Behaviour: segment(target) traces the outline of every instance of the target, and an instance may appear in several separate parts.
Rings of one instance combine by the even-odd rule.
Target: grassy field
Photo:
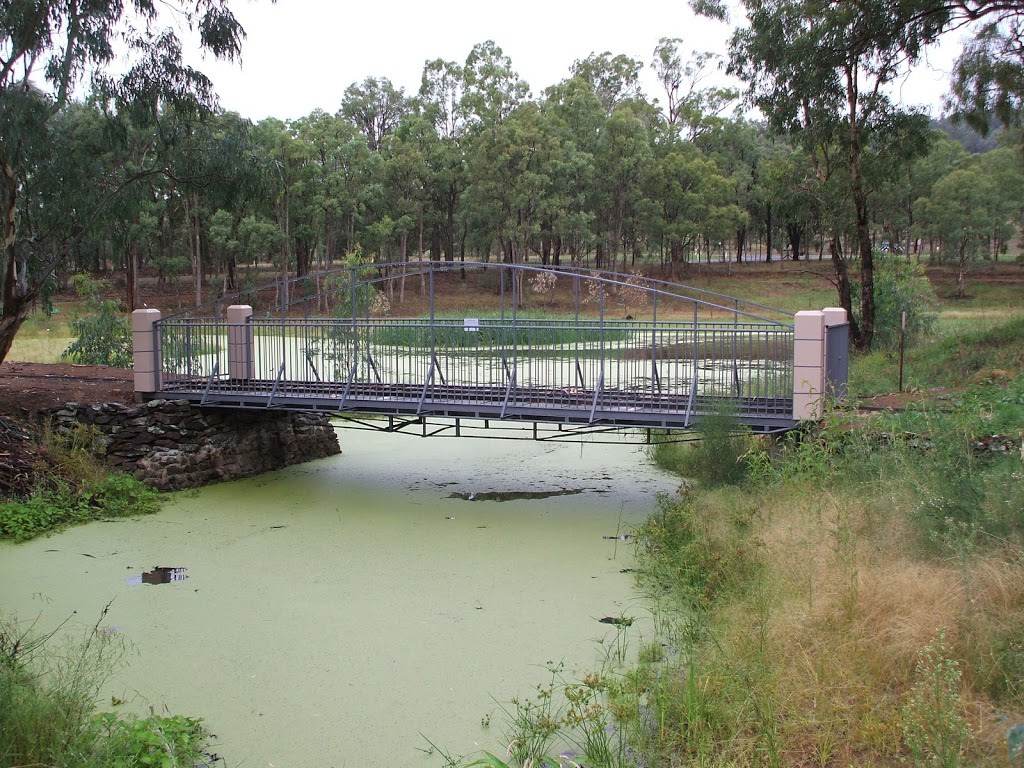
[[[75,306],[70,303],[62,303],[56,307],[58,312],[49,316],[41,311],[32,312],[19,331],[7,359],[24,362],[59,363],[61,354],[73,340],[69,325]]]

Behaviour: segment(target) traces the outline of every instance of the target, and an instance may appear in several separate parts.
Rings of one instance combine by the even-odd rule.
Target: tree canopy
[[[617,53],[595,53],[575,63],[564,79],[535,95],[494,41],[476,44],[461,61],[427,60],[418,92],[409,95],[384,76],[368,77],[340,91],[337,106],[288,121],[268,117],[256,124],[217,108],[210,82],[181,63],[181,41],[163,28],[153,4],[141,1],[118,5],[47,4],[43,18],[26,13],[40,4],[6,2],[0,146],[5,223],[0,351],[3,355],[32,302],[78,271],[124,270],[126,308],[136,306],[140,273],[165,282],[190,273],[196,303],[244,286],[268,271],[299,278],[355,257],[377,260],[385,271],[409,259],[502,259],[620,270],[651,269],[685,280],[702,261],[830,258],[841,303],[852,312],[860,346],[871,345],[874,319],[874,254],[898,246],[909,258],[947,260],[959,247],[953,230],[936,226],[936,211],[948,209],[967,177],[995,181],[999,165],[971,167],[961,146],[931,129],[927,117],[893,103],[885,87],[953,22],[956,8],[940,14],[921,0],[906,6],[883,0],[822,7],[807,0],[746,0],[749,23],[734,33],[727,63],[678,39],[661,38],[647,63]],[[984,222],[964,245],[967,264],[997,256],[1021,222],[1015,181],[993,184]],[[201,32],[210,24],[209,49],[224,56],[237,56],[243,33],[219,0],[170,6]],[[712,75],[724,65],[745,83],[747,103],[760,109],[766,121],[751,120],[738,111],[740,93]],[[639,75],[650,66],[663,90],[653,98],[642,92]],[[1017,157],[1003,153],[999,162],[1014,166]],[[120,51],[132,65],[114,66]]]
[[[171,27],[163,22],[163,14],[173,14],[198,34],[198,46],[218,57],[235,58],[240,52],[244,32],[223,0],[172,1],[6,0],[0,5],[0,193],[2,217],[2,252],[0,256],[0,359],[5,357],[18,327],[59,262],[80,246],[90,227],[122,189],[134,181],[163,172],[177,126],[211,111],[216,103],[210,79],[183,63],[181,41]],[[66,126],[71,98],[87,80],[93,105],[109,122],[94,127],[120,155],[113,174],[93,175],[71,164],[64,141],[76,133]],[[73,205],[54,206],[54,197],[77,195]],[[50,214],[70,210],[77,214],[71,222]],[[176,121],[175,127],[165,130],[167,120]]]

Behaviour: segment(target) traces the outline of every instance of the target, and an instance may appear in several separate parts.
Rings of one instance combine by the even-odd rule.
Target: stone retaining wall
[[[131,473],[154,488],[172,490],[202,486],[209,483],[250,476],[306,461],[340,453],[337,436],[326,415],[295,412],[259,412],[194,407],[185,401],[154,400],[139,406],[131,407],[115,403],[91,405],[70,403],[49,413],[50,424],[58,434],[71,434],[81,425],[95,427],[97,434],[95,448],[112,468]]]

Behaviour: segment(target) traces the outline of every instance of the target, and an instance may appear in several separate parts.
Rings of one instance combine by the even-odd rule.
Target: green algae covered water
[[[0,545],[0,606],[22,621],[38,619],[39,630],[51,629],[70,617],[66,631],[88,631],[102,616],[102,626],[126,641],[129,652],[102,695],[125,700],[128,707],[199,716],[217,736],[215,749],[230,766],[350,766],[363,768],[441,765],[440,757],[428,754],[428,739],[453,755],[503,750],[500,713],[487,729],[480,722],[513,696],[529,695],[533,685],[546,680],[545,663],[560,662],[581,675],[598,665],[602,643],[616,632],[599,618],[624,615],[641,617],[629,631],[643,632],[643,613],[626,572],[633,557],[626,533],[653,508],[655,494],[674,490],[674,479],[654,468],[636,446],[449,439],[341,431],[342,455],[255,478],[172,495],[160,514],[143,518],[93,524],[21,545]]]

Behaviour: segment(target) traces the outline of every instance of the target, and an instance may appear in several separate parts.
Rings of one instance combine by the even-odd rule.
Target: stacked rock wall
[[[92,405],[70,403],[49,413],[51,426],[59,434],[71,434],[82,427],[91,428],[95,449],[112,468],[131,473],[154,488],[172,490],[202,486],[208,483],[250,476],[297,463],[340,453],[337,436],[327,416],[307,413],[198,408],[185,401],[154,400],[139,406],[131,407],[115,403]]]

